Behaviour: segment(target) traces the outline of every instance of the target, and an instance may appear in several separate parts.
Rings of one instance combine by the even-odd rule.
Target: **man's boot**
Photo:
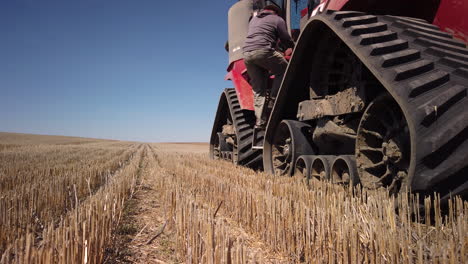
[[[268,112],[268,117],[269,115],[270,114],[272,109],[273,109],[275,101],[276,101],[276,98],[274,97],[270,97],[268,101],[268,106],[267,104]]]
[[[259,130],[264,130],[266,127],[267,122],[263,118],[261,119],[257,119],[255,124],[255,128]]]
[[[263,142],[265,131],[267,124],[267,120],[268,120],[275,102],[276,98],[270,97],[267,95],[260,119],[257,119],[254,127],[253,136],[252,148],[255,149],[263,149]]]
[[[263,139],[267,122],[265,120],[261,119],[257,119],[253,130],[252,145],[252,149],[263,149]]]

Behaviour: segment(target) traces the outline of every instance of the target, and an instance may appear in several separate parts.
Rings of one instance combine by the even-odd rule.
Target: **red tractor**
[[[233,82],[234,88],[225,89],[221,95],[210,140],[210,156],[214,159],[223,159],[278,175],[292,175],[299,172],[307,178],[317,178],[343,184],[359,184],[368,189],[386,188],[395,193],[405,188],[422,193],[440,192],[444,199],[452,195],[468,196],[468,50],[466,46],[468,39],[468,1],[438,0],[284,0],[274,1],[285,10],[283,16],[296,43],[265,132],[254,135],[253,94],[241,53],[250,17],[265,5],[264,1],[242,0],[233,5],[229,12],[229,62],[227,79]],[[252,148],[252,141],[263,140],[263,149]]]

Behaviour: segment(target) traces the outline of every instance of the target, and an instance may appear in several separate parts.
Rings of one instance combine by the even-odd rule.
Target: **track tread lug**
[[[392,31],[387,30],[387,31],[380,32],[376,33],[364,34],[359,36],[361,45],[371,45],[373,44],[386,42],[393,41],[397,39],[397,33]]]
[[[423,161],[428,167],[435,168],[445,160],[449,158],[454,151],[468,139],[468,115],[459,114],[463,109],[464,105],[460,103],[446,112],[447,117],[451,114],[458,114],[454,116],[442,125],[436,126],[431,130],[431,134],[425,138],[422,142],[418,143],[426,147],[426,151],[427,155],[423,158]]]
[[[425,73],[434,69],[434,62],[424,59],[422,59],[415,62],[409,63],[404,65],[398,66],[394,69],[395,73],[395,81],[400,81]]]
[[[390,16],[386,15],[388,16],[383,16],[394,21],[402,21],[415,25],[422,27],[424,27],[429,29],[433,29],[440,30],[438,26],[431,24],[424,20],[418,20],[413,18],[403,17]]]
[[[432,34],[427,33],[412,29],[407,29],[402,32],[403,35],[406,35],[418,38],[423,38],[434,41],[454,46],[464,48],[466,48],[466,45],[462,42],[455,39],[447,38],[448,37],[443,37]]]
[[[442,93],[437,94],[437,96],[426,102],[417,108],[417,109],[425,114],[425,116],[421,122],[422,126],[428,127],[434,123],[437,120],[443,116],[451,107],[467,97],[467,91],[466,87],[460,85],[456,85],[451,87],[447,87]]]
[[[360,25],[376,23],[378,22],[378,18],[376,16],[370,15],[363,15],[365,16],[350,17],[342,19],[342,26],[346,28],[348,27]]]
[[[463,145],[455,149],[453,154],[448,157],[437,157],[429,155],[424,158],[423,161],[427,166],[427,169],[421,172],[423,178],[428,178],[434,175],[450,175],[458,172],[463,169],[463,165],[468,158],[468,144],[465,142]]]
[[[464,48],[437,41],[422,37],[418,37],[420,38],[415,39],[414,43],[429,47],[436,47],[451,51],[460,53],[466,55],[468,55],[468,50]]]
[[[413,98],[444,84],[450,81],[450,76],[447,72],[439,70],[437,70],[433,72],[425,75],[424,78],[418,79],[410,82],[409,84],[410,92],[409,96]]]
[[[366,25],[361,25],[351,26],[351,35],[356,36],[364,34],[367,34],[380,32],[388,30],[388,28],[387,24],[379,22],[375,23],[374,23]]]
[[[468,68],[460,68],[456,70],[452,73],[455,75],[463,78],[468,79]]]
[[[372,44],[370,45],[371,51],[370,55],[374,56],[386,54],[403,50],[408,48],[410,46],[409,45],[408,41],[400,39],[398,39],[391,41],[387,42]]]
[[[356,11],[336,11],[328,14],[332,14],[336,15],[334,17],[335,20],[341,20],[345,18],[355,17],[358,16],[362,16],[364,13]]]
[[[429,28],[418,25],[414,25],[414,24],[399,20],[397,20],[393,25],[401,28],[410,29],[417,32],[421,32],[435,36],[436,36],[449,39],[453,39],[451,34],[441,31],[437,28]]]
[[[453,68],[468,68],[468,61],[466,60],[461,60],[449,57],[442,57],[444,58],[440,59],[439,63],[449,66]]]
[[[406,49],[404,50],[388,54],[381,56],[381,60],[382,62],[381,66],[385,68],[394,66],[412,61],[416,60],[421,58],[421,54],[419,50],[411,49]]]
[[[440,48],[436,47],[431,47],[426,50],[426,53],[430,54],[434,56],[441,57],[447,57],[456,59],[461,60],[468,61],[468,55],[464,55],[456,52],[454,52]]]

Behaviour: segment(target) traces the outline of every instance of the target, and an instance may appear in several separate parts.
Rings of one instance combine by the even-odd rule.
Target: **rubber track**
[[[391,94],[401,106],[409,124],[412,137],[412,166],[410,170],[413,190],[430,190],[443,181],[459,181],[461,185],[468,180],[467,176],[460,173],[468,167],[468,100],[467,96],[468,78],[468,50],[463,42],[455,39],[449,34],[441,31],[438,27],[421,20],[402,17],[368,15],[358,12],[329,11],[310,20],[321,20],[344,41]]]
[[[242,110],[240,105],[238,99],[235,89],[231,88],[228,88],[224,90],[233,122],[235,127],[236,134],[238,146],[237,150],[238,164],[241,165],[252,168],[258,168],[262,163],[262,151],[258,150],[252,150],[251,145],[252,147],[253,128],[255,121],[255,117],[253,111]]]

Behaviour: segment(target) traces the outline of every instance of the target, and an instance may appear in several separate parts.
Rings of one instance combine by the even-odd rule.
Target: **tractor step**
[[[265,129],[258,129],[254,127],[253,129],[252,144],[252,149],[257,150],[263,150],[263,145]]]

